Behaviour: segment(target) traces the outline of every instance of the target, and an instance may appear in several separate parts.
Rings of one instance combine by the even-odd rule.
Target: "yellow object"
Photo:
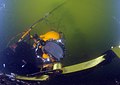
[[[49,58],[48,54],[43,53],[42,57],[45,59]]]
[[[56,40],[60,39],[60,34],[58,32],[52,31],[51,31],[47,32],[47,33],[43,35],[39,35],[41,36],[39,37],[45,41],[50,40],[51,39]]]
[[[105,60],[104,56],[106,55],[103,55],[99,57],[85,62],[73,65],[65,67],[63,67],[62,71],[63,69],[63,73],[61,74],[64,74],[76,72],[88,69],[96,66]]]
[[[36,43],[34,43],[33,45],[34,49],[36,47]]]
[[[116,54],[119,59],[120,57],[120,50],[119,46],[117,47],[112,48],[112,51]]]
[[[62,64],[59,62],[57,62],[53,64],[53,70],[62,70]]]
[[[32,77],[22,76],[16,75],[16,79],[23,80],[38,81],[47,81],[45,80],[49,79],[49,75],[45,75]]]

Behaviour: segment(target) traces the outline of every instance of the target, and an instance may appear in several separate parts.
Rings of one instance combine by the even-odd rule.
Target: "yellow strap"
[[[116,47],[112,48],[112,50],[117,56],[118,57],[120,58],[120,48],[119,47]]]
[[[29,77],[16,75],[16,79],[22,80],[26,80],[37,81],[44,81],[48,79],[50,77],[48,75],[44,75],[35,77]]]
[[[93,67],[97,65],[103,61],[105,60],[104,55],[101,56],[95,59],[93,59],[89,61],[77,64],[70,66],[64,67],[63,70],[63,74],[65,74],[79,71],[85,70]]]

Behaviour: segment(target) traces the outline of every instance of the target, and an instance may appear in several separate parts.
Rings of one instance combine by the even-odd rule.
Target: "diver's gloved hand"
[[[42,46],[44,46],[46,42],[44,40],[40,39],[40,42]]]
[[[40,38],[37,34],[34,34],[33,38],[36,39],[37,42],[38,40],[43,47],[45,45],[45,41]]]
[[[33,37],[33,39],[39,39],[39,36],[36,34],[34,34]]]

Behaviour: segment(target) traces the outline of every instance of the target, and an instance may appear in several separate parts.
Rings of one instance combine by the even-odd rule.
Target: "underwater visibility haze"
[[[1,33],[0,40],[0,51],[1,51],[6,48],[7,44],[12,38],[14,36],[27,30],[31,24],[43,17],[44,15],[54,8],[60,4],[65,1],[65,3],[63,4],[51,13],[46,19],[41,22],[37,24],[31,32],[31,34],[35,34],[35,33],[39,34],[43,34],[51,30],[60,31],[58,32],[63,32],[65,39],[66,51],[66,55],[62,62],[64,66],[67,66],[87,61],[96,58],[101,55],[105,52],[109,50],[114,47],[119,46],[120,42],[120,14],[119,10],[120,6],[119,7],[120,1],[118,0],[65,0],[13,0],[12,1],[8,0],[0,0],[0,35]],[[106,68],[105,72],[109,71],[107,69],[115,70],[116,70],[116,66],[118,70],[120,70],[120,62],[118,61],[117,63],[117,61],[112,64],[112,66],[106,66]],[[12,43],[16,42],[17,38],[12,42]],[[119,71],[116,72],[118,72],[119,75]]]

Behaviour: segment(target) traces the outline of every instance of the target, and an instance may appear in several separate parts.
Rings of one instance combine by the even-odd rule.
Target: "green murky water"
[[[116,20],[116,14],[117,16],[116,10],[116,6],[117,0],[71,0],[67,0],[65,4],[64,4],[56,10],[47,18],[42,22],[37,25],[32,31],[32,33],[35,33],[42,34],[52,29],[63,32],[65,36],[66,47],[67,51],[66,52],[66,56],[63,62],[64,62],[65,65],[68,65],[77,63],[89,60],[90,59],[97,57],[102,53],[109,49],[111,49],[111,46],[118,45],[119,43],[119,29],[118,24]],[[0,40],[0,44],[1,48],[0,50],[2,50],[10,39],[11,38],[17,34],[21,32],[26,30],[31,24],[37,20],[42,17],[48,12],[64,1],[65,0],[11,0],[13,1],[7,0],[0,0],[1,7],[0,10],[0,35],[1,33]]]

